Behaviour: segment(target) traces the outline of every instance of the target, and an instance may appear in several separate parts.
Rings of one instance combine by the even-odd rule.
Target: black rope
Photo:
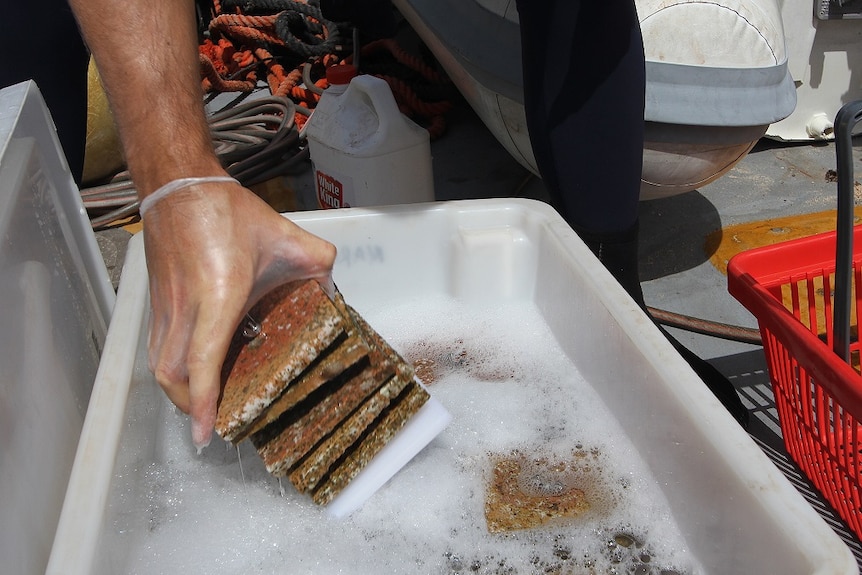
[[[278,14],[274,25],[276,34],[285,44],[287,49],[304,59],[309,59],[339,52],[344,43],[344,35],[339,24],[324,17],[321,11],[319,0],[310,0],[306,3],[293,0],[224,0],[222,3],[223,11],[238,9],[246,15]]]

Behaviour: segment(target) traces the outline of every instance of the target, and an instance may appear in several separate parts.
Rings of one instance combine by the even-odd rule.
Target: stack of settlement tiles
[[[315,280],[290,283],[267,294],[249,313],[261,324],[261,331],[253,340],[237,333],[226,359],[223,375],[224,385],[216,423],[218,435],[235,444],[249,437],[272,476],[287,477],[298,491],[308,494],[317,504],[327,505],[372,459],[429,398],[427,391],[415,381],[413,369],[337,293],[332,300]]]

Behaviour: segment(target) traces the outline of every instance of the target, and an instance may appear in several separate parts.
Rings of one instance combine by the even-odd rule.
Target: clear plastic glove
[[[303,230],[278,214],[253,193],[236,183],[206,183],[185,188],[155,203],[144,216],[144,238],[149,277],[152,310],[149,340],[149,364],[158,382],[174,405],[191,416],[193,442],[200,449],[209,444],[213,430],[221,384],[221,369],[231,340],[244,315],[262,295],[281,284],[298,279],[316,278],[332,292],[331,270],[336,254],[334,245]]]

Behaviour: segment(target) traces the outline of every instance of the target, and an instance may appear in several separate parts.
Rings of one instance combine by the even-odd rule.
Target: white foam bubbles
[[[285,483],[284,496],[247,441],[236,449],[216,439],[198,458],[191,443],[187,419],[168,404],[162,394],[135,388],[139,406],[129,408],[149,425],[129,424],[138,434],[124,438],[105,541],[113,546],[114,572],[147,573],[373,573],[484,574],[566,572],[623,572],[664,568],[692,574],[702,572],[669,513],[666,499],[610,412],[557,345],[536,309],[529,303],[506,304],[504,308],[469,307],[450,299],[425,299],[362,311],[373,327],[410,359],[430,359],[436,378],[428,389],[454,415],[451,425],[360,509],[346,520],[334,520]],[[525,489],[555,491],[577,483],[593,507],[584,516],[558,520],[533,529],[490,535],[485,520],[485,502],[495,458],[511,456],[516,451],[527,463],[518,479]],[[572,473],[557,476],[530,464],[538,459],[571,463],[575,453],[582,464]],[[156,439],[142,435],[145,427]]]

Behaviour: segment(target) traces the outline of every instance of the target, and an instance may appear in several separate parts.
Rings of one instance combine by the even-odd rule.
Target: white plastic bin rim
[[[339,288],[361,313],[364,305],[442,292],[464,300],[533,300],[570,359],[614,414],[668,496],[671,509],[694,554],[710,573],[781,573],[785,575],[856,575],[859,568],[847,547],[744,432],[558,214],[541,202],[526,200],[472,200],[370,209],[359,208],[289,215],[297,224],[335,243],[340,252],[334,275]],[[111,327],[47,573],[70,575],[100,572],[100,536],[134,365],[145,357],[144,329],[148,318],[147,276],[140,236],[131,242]]]

